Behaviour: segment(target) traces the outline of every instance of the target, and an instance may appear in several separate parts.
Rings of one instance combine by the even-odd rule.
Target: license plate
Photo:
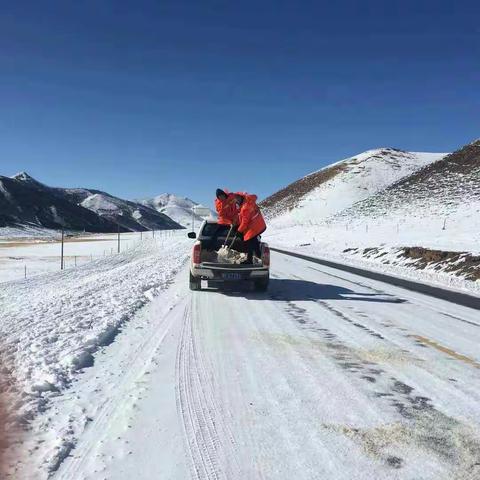
[[[237,273],[223,273],[221,277],[227,280],[240,280],[241,278],[241,274]]]
[[[208,288],[208,280],[201,280],[201,287],[202,289],[207,288]]]

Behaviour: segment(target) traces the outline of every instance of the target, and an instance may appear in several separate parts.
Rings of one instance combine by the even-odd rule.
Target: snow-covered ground
[[[21,232],[16,230],[0,239],[0,283],[11,280],[24,279],[26,274],[28,278],[48,272],[54,272],[60,270],[61,264],[61,235],[56,231],[42,230],[42,236],[23,236]],[[64,269],[70,269],[110,255],[116,254],[118,250],[118,241],[117,234],[97,234],[95,235],[83,235],[65,238],[64,249]],[[133,232],[120,234],[120,250],[124,251],[131,248],[144,239],[153,238],[153,232]],[[158,231],[154,234],[160,239],[172,234],[172,231]]]
[[[476,480],[480,474],[479,320],[477,311],[301,260],[273,253],[270,290],[266,293],[189,291],[186,258],[192,243],[180,232],[170,238],[147,239],[121,254],[99,259],[78,268],[2,284],[0,301],[6,308],[0,324],[8,368],[15,373],[18,389],[24,392],[18,407],[30,426],[22,445],[29,455],[16,463],[12,478],[26,480],[175,479],[296,479],[328,478],[334,480],[368,479],[425,480],[436,479]]]
[[[31,478],[46,478],[48,466],[59,467],[53,474],[54,479],[205,479],[299,479],[326,478],[334,480],[392,479],[397,480],[436,479],[476,480],[480,474],[479,344],[480,326],[477,311],[297,259],[272,254],[272,282],[268,293],[187,291],[187,266],[180,270],[174,282],[130,320],[111,346],[96,353],[94,367],[88,369],[60,396],[52,397],[48,411],[35,422],[39,450],[33,455],[33,460],[61,443],[70,454],[56,463],[42,464]]]
[[[49,431],[49,404],[75,382],[79,372],[93,364],[99,351],[109,345],[139,309],[166,289],[187,258],[191,240],[187,239],[184,231],[170,231],[140,239],[140,234],[126,236],[122,253],[103,256],[103,251],[116,243],[110,236],[100,236],[66,244],[66,250],[71,248],[71,254],[87,257],[92,254],[93,258],[74,267],[67,264],[67,270],[41,274],[30,278],[0,283],[0,301],[1,309],[0,326],[2,369],[1,374],[11,377],[9,389],[15,403],[15,415],[18,422],[30,424],[32,444],[26,443],[28,450],[39,451],[35,461],[45,462],[45,471],[54,466],[70,448],[73,433],[68,425],[58,426],[59,431]],[[58,244],[42,243],[25,246],[14,246],[8,248],[39,257],[57,254]],[[13,478],[25,478],[21,472],[15,472]],[[36,474],[31,478],[42,478]]]
[[[0,227],[0,240],[27,239],[46,239],[55,237],[58,233],[58,231],[32,225],[24,225],[26,226],[10,227]]]
[[[436,271],[433,267],[422,270],[408,267],[408,260],[402,263],[397,261],[398,248],[419,246],[431,249],[459,252],[468,252],[476,255],[480,254],[480,215],[474,215],[470,218],[460,217],[458,221],[453,217],[445,219],[427,216],[423,218],[406,218],[399,216],[376,220],[368,219],[354,220],[343,223],[309,223],[280,228],[270,227],[262,237],[273,246],[303,253],[322,258],[328,258],[339,261],[422,281],[480,294],[480,282],[472,282],[445,272]],[[367,248],[380,248],[385,252],[381,258],[365,258],[360,254],[354,254],[343,251],[353,248],[363,250]],[[386,264],[395,260],[398,265]]]

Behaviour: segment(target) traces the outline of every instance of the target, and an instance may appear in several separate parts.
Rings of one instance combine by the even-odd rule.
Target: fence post
[[[26,280],[27,276],[27,267],[25,263],[24,268],[24,277]]]
[[[61,270],[65,269],[64,268],[64,230],[62,227],[61,238]]]
[[[120,226],[118,223],[117,245],[117,253],[120,253]]]

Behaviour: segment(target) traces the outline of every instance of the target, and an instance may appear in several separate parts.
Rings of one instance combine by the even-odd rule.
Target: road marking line
[[[468,357],[458,353],[448,348],[441,345],[434,341],[422,336],[418,335],[412,335],[412,337],[423,343],[436,349],[458,360],[460,360],[473,366],[476,368],[480,369],[480,364],[474,360]]]

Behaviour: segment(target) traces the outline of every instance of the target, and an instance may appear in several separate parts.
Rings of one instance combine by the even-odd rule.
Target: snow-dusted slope
[[[464,289],[474,288],[480,276],[480,139],[448,155],[435,159],[435,154],[403,154],[405,161],[402,169],[395,168],[398,180],[388,183],[384,164],[369,160],[363,172],[357,172],[353,178],[354,168],[346,172],[344,161],[329,169],[343,167],[341,172],[297,201],[293,208],[271,222],[264,237],[272,244],[322,257],[335,258],[340,261],[367,263],[370,268],[387,270],[391,273],[416,277],[428,282],[442,283]],[[324,208],[318,198],[328,198]],[[388,168],[395,166],[388,161]],[[419,161],[413,165],[414,158]],[[417,168],[423,162],[423,168]]]
[[[119,226],[122,231],[156,230],[182,228],[179,224],[164,214],[138,203],[118,198],[101,191],[82,188],[62,188],[50,187],[36,180],[24,171],[11,178],[0,176],[0,228],[4,229],[7,234],[6,227],[28,231],[31,227],[53,229],[85,230],[92,232],[116,232]]]
[[[27,232],[30,228],[37,228],[83,230],[94,232],[115,232],[116,224],[100,217],[90,210],[71,202],[64,196],[57,194],[56,190],[49,187],[37,181],[23,171],[12,178],[0,176],[0,228],[11,227],[18,229],[26,228]]]
[[[73,202],[96,213],[101,217],[107,219],[120,225],[124,228],[131,231],[169,229],[180,228],[181,226],[171,218],[163,213],[137,202],[125,200],[111,195],[105,192],[89,189],[56,189],[60,194],[64,195]]]
[[[194,214],[192,209],[198,204],[188,198],[168,193],[164,193],[153,198],[141,200],[140,203],[168,216],[184,227],[191,226],[193,218],[196,223],[201,222],[203,218]],[[213,216],[215,214],[211,212]]]
[[[336,217],[349,220],[371,218],[400,217],[404,219],[408,217],[414,217],[424,221],[428,218],[444,218],[452,216],[456,219],[465,218],[471,221],[480,216],[480,139],[453,153],[409,176],[395,183],[377,194],[357,203]]]
[[[263,201],[262,206],[268,218],[272,220],[274,225],[285,226],[312,222],[317,223],[384,189],[390,185],[423,167],[445,156],[445,153],[431,153],[409,152],[388,148],[370,150],[353,157],[343,160],[311,174],[291,184]]]

